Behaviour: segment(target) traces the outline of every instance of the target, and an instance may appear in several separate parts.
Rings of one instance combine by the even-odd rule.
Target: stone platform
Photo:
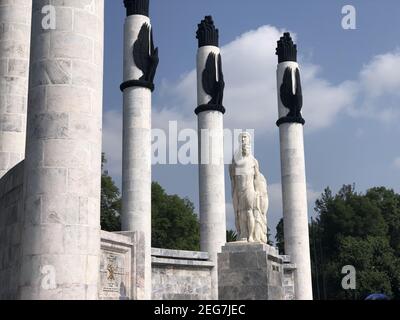
[[[285,300],[284,275],[284,261],[276,248],[265,244],[254,244],[246,242],[234,242],[226,244],[222,249],[222,251],[218,256],[219,294],[219,300]]]

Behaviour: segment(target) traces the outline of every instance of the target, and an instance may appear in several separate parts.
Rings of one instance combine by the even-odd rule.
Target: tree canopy
[[[314,299],[363,299],[373,293],[383,293],[396,299],[400,299],[400,235],[400,195],[389,189],[383,187],[371,188],[365,194],[356,192],[354,185],[344,185],[335,196],[329,188],[326,188],[315,204],[316,218],[310,222],[310,247],[312,268]],[[354,266],[356,273],[356,290],[346,290],[342,288],[342,280],[346,274],[342,274],[343,266]],[[284,252],[283,219],[277,225],[276,239],[280,252]]]
[[[185,250],[200,250],[200,232],[198,218],[195,212],[193,203],[187,199],[183,199],[176,195],[168,195],[162,187],[157,183],[153,181],[152,186],[152,246],[168,249]],[[120,219],[122,204],[120,192],[112,179],[104,168],[106,160],[103,154],[102,162],[103,166],[101,184],[101,224],[102,230],[113,232],[121,230],[121,223]]]
[[[354,185],[344,185],[335,196],[328,187],[316,202],[315,209],[317,216],[310,226],[310,240],[314,273],[314,290],[316,298],[327,299],[363,299],[371,293],[383,293],[394,298],[400,298],[400,271],[398,267],[400,263],[400,195],[391,190],[382,187],[369,189],[365,194],[356,192]],[[345,275],[341,273],[342,268],[347,265],[354,266],[356,271],[356,290],[344,290],[340,284]]]
[[[152,188],[152,245],[155,247],[170,249],[191,250],[198,251],[200,248],[200,231],[198,218],[194,211],[194,206],[192,202],[187,199],[183,199],[176,195],[168,195],[162,187],[157,183],[153,181]]]
[[[102,165],[101,188],[101,226],[102,230],[108,231],[112,232],[121,230],[121,226],[120,217],[122,204],[121,199],[120,192],[113,180],[108,173],[104,168],[106,161],[104,154],[102,156]]]

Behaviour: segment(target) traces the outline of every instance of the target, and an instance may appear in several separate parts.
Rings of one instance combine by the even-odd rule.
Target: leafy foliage
[[[356,193],[354,185],[344,185],[335,196],[328,187],[316,202],[317,219],[310,224],[310,241],[312,257],[314,293],[316,299],[363,299],[371,293],[383,293],[394,298],[400,298],[400,271],[398,267],[400,263],[400,239],[399,235],[400,227],[400,196],[393,191],[382,187],[369,189],[365,194]],[[356,270],[356,290],[344,290],[341,286],[341,282],[344,275],[340,273],[345,265],[353,265]]]
[[[152,245],[155,247],[170,249],[191,250],[195,251],[200,249],[200,230],[197,216],[194,211],[194,204],[187,199],[183,199],[175,195],[167,195],[164,189],[157,183],[152,183]]]
[[[104,166],[106,163],[106,159],[103,153],[102,158],[102,165],[101,188],[101,226],[102,230],[108,231],[112,232],[121,230],[121,226],[120,217],[122,204],[119,190],[110,176],[109,176],[107,171],[105,171]]]
[[[326,188],[319,199],[315,202],[316,219],[312,219],[309,227],[314,299],[363,299],[371,293],[383,293],[396,299],[400,299],[400,235],[400,195],[383,187],[369,189],[365,194],[357,193],[354,185],[344,185],[335,196],[329,188]],[[342,268],[349,265],[354,266],[356,270],[356,290],[344,290],[341,285],[343,277]],[[276,242],[280,252],[284,253],[283,218],[276,227]]]
[[[200,250],[200,231],[198,218],[195,212],[193,203],[187,199],[183,199],[175,195],[168,195],[165,191],[159,184],[154,182],[152,185],[152,246],[166,249],[187,250]],[[103,166],[101,184],[101,224],[102,230],[113,232],[116,231],[121,231],[121,223],[120,218],[122,206],[121,196],[119,190],[112,179],[104,169],[106,162],[105,156],[103,154],[102,161]]]
[[[276,230],[275,241],[276,239],[276,245],[278,248],[280,254],[285,254],[284,245],[284,235],[283,222],[283,218],[282,218],[277,225]]]

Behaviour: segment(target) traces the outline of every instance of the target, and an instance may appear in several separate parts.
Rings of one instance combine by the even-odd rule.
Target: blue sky
[[[277,119],[275,72],[277,60],[273,52],[280,33],[287,30],[293,33],[298,44],[304,91],[303,115],[306,120],[305,137],[307,176],[310,214],[316,197],[329,185],[336,192],[342,184],[355,183],[357,190],[362,191],[374,186],[386,186],[400,193],[400,126],[400,36],[400,2],[393,0],[378,1],[370,0],[331,1],[309,0],[300,1],[230,0],[151,0],[151,16],[156,44],[160,51],[160,64],[156,78],[156,90],[153,96],[153,125],[162,128],[168,125],[168,120],[178,120],[181,127],[196,127],[194,111],[196,102],[194,74],[197,45],[195,34],[198,24],[205,15],[212,14],[220,32],[220,44],[222,49],[226,79],[225,122],[228,128],[256,129],[255,155],[270,185],[269,227],[273,230],[281,215],[280,192],[280,169],[278,128],[273,125]],[[121,126],[122,96],[118,88],[122,78],[122,57],[123,25],[125,13],[122,1],[106,0],[104,111],[103,146],[109,160],[108,170],[120,185],[121,165]],[[198,206],[197,166],[159,165],[153,167],[153,180],[160,182],[167,192],[190,198]],[[341,25],[343,5],[354,5],[357,13],[357,30],[344,30]],[[229,177],[226,178],[226,194],[228,225],[232,226],[232,214]]]

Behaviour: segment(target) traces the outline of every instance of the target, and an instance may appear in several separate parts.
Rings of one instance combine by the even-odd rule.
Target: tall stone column
[[[32,0],[21,0],[17,1],[4,1],[0,2],[0,110],[0,178],[11,168],[24,159],[25,151],[27,99],[28,91],[29,60],[30,48],[31,24]]]
[[[154,88],[153,83],[158,63],[158,49],[154,48],[152,32],[149,16],[149,0],[124,0],[127,11],[127,16],[125,21],[124,42],[124,81],[121,87],[123,94],[123,152],[122,195],[122,230],[134,233],[138,260],[136,267],[136,278],[133,285],[133,299],[151,299],[151,102],[151,95]]]
[[[215,27],[211,16],[207,16],[198,26],[197,37],[199,44],[197,59],[198,106],[195,112],[198,117],[199,157],[199,187],[200,209],[200,238],[201,250],[209,253],[211,260],[215,262],[216,266],[213,271],[212,286],[214,299],[218,299],[217,254],[221,252],[221,248],[226,242],[225,184],[224,171],[223,116],[225,112],[223,105],[224,79],[222,71],[222,61],[218,45],[219,41],[219,32]]]
[[[307,190],[306,181],[304,147],[303,126],[305,122],[302,116],[301,111],[303,102],[300,78],[299,66],[297,62],[297,47],[293,42],[288,32],[278,41],[277,53],[279,60],[277,72],[279,119],[277,123],[280,133],[281,164],[282,184],[284,229],[285,253],[291,256],[291,261],[296,264],[295,283],[295,294],[297,300],[309,300],[313,299],[312,290],[308,222]]]
[[[104,0],[78,1],[52,1],[56,16],[56,29],[43,29],[42,22],[44,16],[41,12],[43,7],[49,4],[49,0],[34,0],[32,20],[32,46],[29,87],[28,118],[24,186],[24,202],[25,208],[22,241],[22,271],[19,291],[21,299],[98,299],[100,240],[100,196],[102,117],[103,70]]]

